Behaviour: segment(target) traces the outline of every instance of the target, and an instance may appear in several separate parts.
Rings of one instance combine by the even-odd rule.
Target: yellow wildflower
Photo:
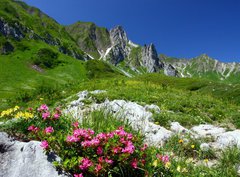
[[[204,159],[204,162],[207,163],[208,163],[209,160],[208,159]]]
[[[160,123],[159,122],[155,122],[156,125],[160,125]]]
[[[20,111],[21,112],[18,112],[15,116],[15,118],[20,118],[24,117],[24,113]]]
[[[191,145],[191,148],[194,149],[195,147],[195,145]]]
[[[8,109],[4,111],[1,112],[1,117],[7,116],[11,115],[14,111],[11,107],[10,109]]]
[[[20,107],[16,105],[13,109],[15,111],[19,110]]]
[[[28,112],[25,112],[24,117],[24,118],[29,119],[29,118],[33,118],[33,114]]]
[[[152,166],[157,167],[158,163],[158,161],[156,159],[152,164]]]
[[[41,101],[45,99],[41,98],[40,98]]]
[[[165,168],[170,168],[171,164],[172,163],[168,162],[165,164]]]
[[[183,143],[183,139],[179,139],[179,141],[178,141],[180,144]]]

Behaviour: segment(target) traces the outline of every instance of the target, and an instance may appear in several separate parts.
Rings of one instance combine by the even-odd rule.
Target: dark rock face
[[[10,42],[7,42],[3,43],[3,44],[0,49],[0,54],[8,54],[14,51],[14,47]]]
[[[24,33],[25,29],[21,26],[19,24],[15,23],[12,25],[10,25],[6,22],[5,22],[3,18],[0,18],[0,33],[5,36],[8,37],[13,37],[15,40],[19,40],[25,37]]]
[[[113,46],[111,50],[108,54],[109,59],[108,61],[112,64],[116,65],[120,62],[123,61],[126,56],[125,55],[125,51],[123,49],[120,45],[116,45],[114,46]]]
[[[8,137],[7,133],[0,132],[0,176],[3,177],[41,177],[45,176],[58,177],[65,177],[68,175],[60,174],[56,170],[51,162],[57,159],[57,155],[51,154],[48,156],[44,154],[43,150],[40,146],[40,142],[35,141],[25,142],[20,142]]]
[[[163,68],[163,64],[161,63],[160,63],[157,52],[154,45],[152,44],[151,44],[147,46],[145,45],[142,49],[142,58],[141,65],[147,68],[147,71],[151,73],[151,72],[155,72],[159,71],[159,69]]]

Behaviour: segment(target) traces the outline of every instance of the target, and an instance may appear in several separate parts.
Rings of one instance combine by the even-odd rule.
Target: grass
[[[159,106],[161,110],[161,114],[154,114],[155,121],[164,126],[168,126],[169,121],[177,121],[186,126],[190,126],[205,123],[220,123],[224,124],[233,123],[237,127],[239,127],[239,105],[227,99],[220,99],[216,96],[210,93],[206,95],[206,91],[194,90],[189,89],[188,82],[193,84],[192,82],[183,80],[184,82],[178,84],[176,78],[176,82],[172,82],[172,78],[170,78],[160,75],[153,75],[156,77],[149,77],[149,75],[144,75],[147,77],[142,76],[139,78],[119,78],[97,79],[89,82],[85,82],[79,85],[79,90],[93,90],[98,89],[107,90],[107,93],[100,94],[95,96],[96,102],[103,102],[107,98],[111,100],[118,99],[122,99],[136,102],[140,104],[155,104]],[[161,76],[165,79],[162,81],[154,82],[157,77],[161,80]],[[206,83],[203,82],[201,87],[207,87]]]

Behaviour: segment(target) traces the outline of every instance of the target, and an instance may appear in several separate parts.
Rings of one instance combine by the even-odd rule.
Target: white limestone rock
[[[189,133],[190,131],[182,126],[181,127],[180,123],[176,122],[171,122],[170,126],[170,130],[174,132],[175,133]]]
[[[215,143],[216,148],[218,148],[223,149],[227,147],[231,147],[235,145],[239,148],[240,148],[240,130],[233,130],[235,131],[231,131],[223,133],[218,136],[216,140],[216,145]]]
[[[194,126],[191,130],[197,134],[196,137],[196,138],[201,137],[201,138],[210,137],[216,138],[218,135],[225,132],[225,129],[223,128],[208,124],[201,124],[197,126]]]
[[[35,141],[25,142],[20,142],[10,138],[8,136],[6,133],[0,132],[0,176],[3,177],[41,177],[45,176],[58,177],[64,177],[68,175],[58,173],[52,163],[56,159],[60,160],[56,155],[52,154],[48,156],[44,154],[43,150],[40,146],[40,142]]]

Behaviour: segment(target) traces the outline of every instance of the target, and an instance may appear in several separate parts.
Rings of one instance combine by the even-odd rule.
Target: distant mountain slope
[[[34,7],[29,6],[23,2],[10,0],[0,0],[0,34],[1,44],[0,48],[2,49],[2,54],[7,52],[5,48],[10,48],[5,45],[6,41],[8,42],[8,45],[12,45],[12,47],[21,50],[23,46],[21,46],[21,40],[28,40],[43,41],[49,45],[56,46],[60,52],[68,55],[78,59],[84,59],[84,54],[78,47],[74,41],[61,25],[38,9]]]
[[[218,81],[222,81],[239,82],[240,80],[240,63],[224,63],[212,58],[211,58],[205,54],[203,54],[199,56],[188,60],[189,59],[181,59],[173,58],[162,55],[160,55],[160,57],[165,65],[170,65],[174,67],[178,72],[179,77],[196,77],[205,78]]]

